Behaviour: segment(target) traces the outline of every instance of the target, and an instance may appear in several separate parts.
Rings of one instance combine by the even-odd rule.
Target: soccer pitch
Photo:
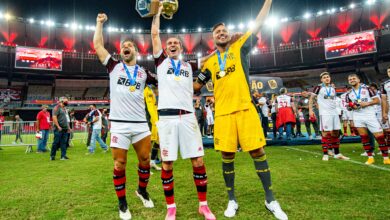
[[[98,148],[95,155],[86,156],[86,145],[80,143],[68,150],[69,161],[59,161],[59,151],[55,161],[49,161],[49,154],[24,153],[25,147],[4,147],[0,152],[0,219],[118,219],[117,201],[112,180],[113,161],[110,153],[103,154]],[[271,171],[275,196],[290,219],[390,219],[389,207],[390,201],[390,167],[383,165],[381,156],[376,156],[376,166],[364,165],[366,158],[360,156],[362,149],[361,144],[341,144],[341,152],[352,159],[349,161],[342,161],[331,159],[327,162],[321,161],[321,146],[270,147],[266,148]],[[264,207],[264,195],[261,184],[255,172],[253,162],[248,153],[238,153],[235,161],[236,175],[236,194],[240,208],[235,219],[275,219]],[[165,202],[159,172],[153,170],[148,189],[156,207],[152,209],[145,209],[134,193],[138,183],[136,155],[132,149],[129,153],[127,169],[127,200],[134,219],[165,219]],[[179,160],[174,164],[175,198],[177,205],[177,219],[203,219],[197,212],[198,205],[196,191],[193,181],[190,161]],[[208,203],[218,219],[225,219],[223,213],[227,203],[227,196],[222,175],[220,154],[209,148],[206,152],[205,160],[208,177]]]

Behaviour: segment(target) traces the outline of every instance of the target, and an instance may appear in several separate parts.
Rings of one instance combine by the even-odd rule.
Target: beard
[[[124,60],[126,62],[130,62],[136,57],[134,56],[136,55],[132,54],[127,58],[123,55],[121,55],[123,61]]]
[[[217,46],[222,47],[224,48],[228,45],[229,41],[221,43],[216,43]]]

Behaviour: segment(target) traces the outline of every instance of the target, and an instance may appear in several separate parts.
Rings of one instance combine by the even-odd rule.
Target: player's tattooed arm
[[[387,120],[388,122],[388,113],[389,107],[387,99],[387,95],[386,94],[382,94],[381,96],[382,100],[381,104],[382,108],[382,120],[384,124]]]
[[[312,117],[314,116],[313,106],[314,102],[313,104],[314,97],[317,95],[315,93],[311,93],[309,100],[309,107],[308,105],[309,109],[309,116]]]

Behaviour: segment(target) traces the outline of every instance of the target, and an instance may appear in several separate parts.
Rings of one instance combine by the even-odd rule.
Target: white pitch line
[[[351,160],[341,160],[344,161],[356,164],[365,166],[366,167],[382,170],[390,172],[390,169],[388,168],[378,166],[374,165],[367,165],[364,163],[357,161],[353,160],[349,159]],[[293,150],[302,152],[311,154],[316,155],[322,156],[322,154],[320,153],[318,153],[306,150],[299,149],[291,147],[285,147],[285,148]]]

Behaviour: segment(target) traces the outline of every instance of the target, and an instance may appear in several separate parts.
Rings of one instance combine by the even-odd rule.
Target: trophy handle
[[[168,20],[171,20],[173,17],[173,15],[170,15],[170,16],[163,13],[162,14],[161,13],[162,17]]]

